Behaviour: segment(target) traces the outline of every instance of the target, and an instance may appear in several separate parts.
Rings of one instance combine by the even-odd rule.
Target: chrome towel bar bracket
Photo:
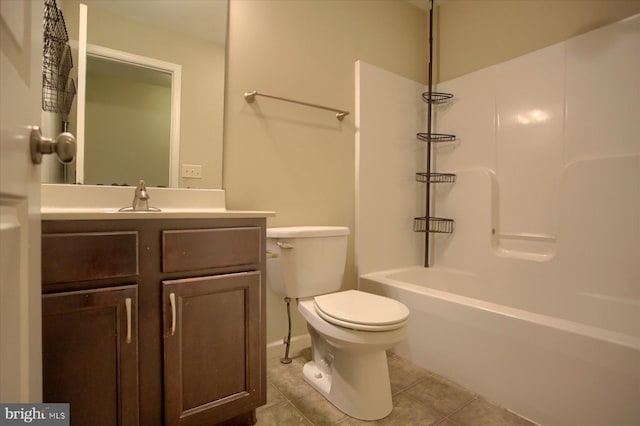
[[[244,95],[245,100],[249,103],[253,103],[256,96],[261,96],[274,99],[298,104],[320,109],[331,111],[336,113],[336,118],[341,121],[342,121],[345,116],[349,115],[349,111],[346,111],[338,109],[315,104],[301,101],[294,100],[286,98],[261,93],[257,91],[252,91],[250,92],[245,92]]]

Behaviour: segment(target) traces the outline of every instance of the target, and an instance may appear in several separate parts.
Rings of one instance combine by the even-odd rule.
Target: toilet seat
[[[335,325],[356,330],[369,331],[385,331],[397,329],[405,325],[408,321],[409,309],[403,304],[395,300],[381,296],[356,290],[350,290],[341,292],[327,294],[314,297],[314,307],[319,316],[326,321]]]

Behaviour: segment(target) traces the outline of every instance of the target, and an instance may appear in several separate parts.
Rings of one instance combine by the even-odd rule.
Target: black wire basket
[[[60,113],[67,115],[69,114],[74,99],[77,92],[74,80],[71,78],[61,79],[59,75],[43,72],[43,82],[42,105],[42,109],[45,111]]]
[[[51,39],[61,43],[66,43],[69,41],[67,29],[62,11],[58,8],[55,0],[46,0],[44,7],[44,20],[43,24],[44,28],[44,40]]]
[[[44,39],[43,60],[42,103],[42,110],[47,111],[66,114],[70,112],[71,106],[76,93],[75,82],[68,76],[73,66],[73,61],[66,25],[62,11],[58,8],[55,0],[45,0],[43,28]]]
[[[453,219],[440,218],[436,217],[415,217],[414,220],[413,230],[416,232],[439,233],[445,233],[449,234],[454,231],[455,223]]]
[[[456,180],[456,175],[448,173],[429,173],[418,172],[416,175],[416,181],[426,183],[454,183]]]
[[[451,142],[456,140],[456,136],[452,134],[434,133],[417,133],[417,138],[422,141],[427,142],[432,142],[436,143],[445,142]]]
[[[441,104],[449,102],[453,98],[454,94],[439,92],[424,92],[422,95],[423,100],[427,103],[436,104]]]

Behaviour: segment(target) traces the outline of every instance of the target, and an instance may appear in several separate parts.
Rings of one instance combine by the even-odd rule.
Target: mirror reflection
[[[143,178],[149,185],[200,188],[222,188],[222,147],[226,43],[228,8],[228,0],[57,0],[65,15],[71,45],[76,47],[74,53],[74,72],[86,73],[86,87],[79,87],[76,101],[69,118],[69,131],[75,132],[81,146],[79,159],[62,172],[43,173],[48,182],[69,183],[134,185]],[[124,70],[134,61],[127,59],[108,63],[105,52],[116,52],[126,57],[143,58],[175,66],[181,69],[178,82],[162,66],[146,65],[131,72]],[[80,4],[86,4],[86,31],[87,59],[85,72],[77,47],[81,39]],[[166,104],[167,91],[171,91],[172,105],[179,101],[179,116],[172,120],[170,111],[175,107]],[[127,100],[116,92],[116,82],[129,95]],[[134,123],[133,130],[125,130],[125,122]],[[81,74],[77,79],[80,86],[85,79]],[[176,132],[173,148],[170,133]],[[141,81],[150,75],[156,75],[149,81]],[[200,178],[192,172],[201,169]],[[175,85],[180,88],[176,96]]]
[[[88,53],[86,63],[85,122],[84,171],[82,182],[86,184],[126,184],[131,185],[139,180],[142,173],[148,186],[170,187],[170,167],[172,158],[171,145],[171,119],[173,75],[169,72]],[[108,162],[102,161],[105,157],[113,160]],[[112,166],[114,162],[118,163],[117,167]]]

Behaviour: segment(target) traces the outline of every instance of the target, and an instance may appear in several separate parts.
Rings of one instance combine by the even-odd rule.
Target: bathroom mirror
[[[143,178],[148,186],[179,187],[179,172],[181,81],[182,66],[87,44],[85,74],[85,95],[78,98],[78,109],[84,107],[84,119],[76,118],[76,133],[80,142],[75,167],[75,181],[90,184],[133,185]],[[113,167],[113,163],[117,163],[119,167]]]
[[[222,185],[222,149],[228,0],[57,0],[64,13],[71,45],[74,50],[74,72],[78,72],[80,62],[86,61],[83,65],[96,63],[79,56],[85,51],[82,42],[81,4],[86,6],[86,45],[91,56],[91,50],[112,51],[174,65],[181,69],[178,94],[180,102],[178,121],[174,123],[165,108],[161,108],[166,120],[156,126],[140,125],[133,131],[116,131],[117,137],[110,136],[100,142],[93,135],[124,127],[123,117],[133,117],[130,121],[139,122],[135,114],[147,115],[147,111],[130,111],[119,109],[117,101],[100,105],[101,117],[85,120],[86,109],[76,111],[76,106],[82,106],[83,91],[85,103],[99,91],[109,90],[90,86],[78,87],[78,94],[68,118],[69,131],[82,133],[76,135],[82,144],[79,151],[80,159],[67,167],[59,181],[48,179],[51,183],[119,184],[135,185],[138,179],[149,180],[152,185],[188,188],[220,189]],[[156,136],[159,128],[179,129],[174,152],[170,154],[172,144],[166,141],[143,147],[136,145],[143,137],[139,134],[145,127],[153,132],[144,138],[154,140],[165,139]],[[130,152],[141,151],[143,160],[130,161],[121,149],[114,149],[116,139],[129,146]],[[92,165],[101,164],[100,177],[84,182],[84,176],[97,176],[86,169]],[[160,87],[174,86],[170,80],[156,77],[150,84]],[[145,170],[146,164],[159,163],[167,165],[165,170]],[[157,105],[155,101],[142,102],[138,97],[138,102],[125,108],[142,108],[145,103]],[[150,74],[142,67],[139,72],[134,72],[136,80]],[[171,159],[177,159],[174,163],[174,180],[169,180]],[[76,167],[83,164],[86,172],[76,174]],[[145,152],[155,161],[144,161]],[[109,110],[114,110],[116,115],[108,115]],[[103,129],[93,127],[97,122]],[[146,66],[150,71],[155,66]]]

